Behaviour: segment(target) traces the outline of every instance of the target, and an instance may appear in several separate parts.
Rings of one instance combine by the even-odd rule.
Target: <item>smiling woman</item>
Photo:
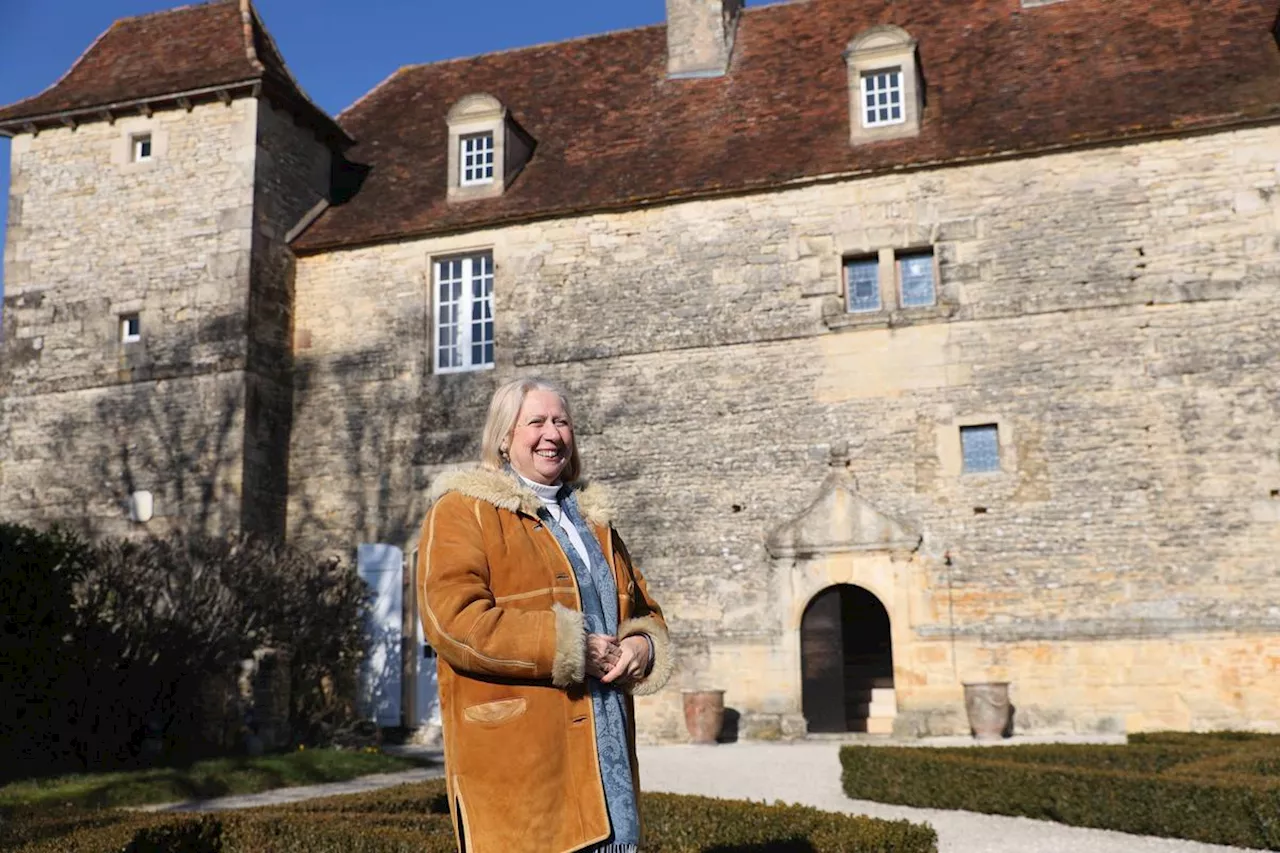
[[[503,386],[494,396],[482,446],[482,463],[491,470],[501,470],[508,464],[520,477],[545,485],[577,481],[581,466],[574,440],[571,418],[563,391],[542,380],[520,380]]]
[[[435,500],[423,526],[417,567],[422,625],[437,653],[450,808],[461,851],[491,851],[635,851],[640,839],[632,696],[661,689],[673,669],[665,620],[611,523],[612,511],[599,486],[583,484],[567,394],[558,386],[541,379],[519,379],[500,387],[492,400],[482,439],[481,469],[443,476],[434,489]]]

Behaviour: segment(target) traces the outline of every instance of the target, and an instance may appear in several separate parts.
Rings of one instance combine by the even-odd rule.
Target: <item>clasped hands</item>
[[[650,654],[649,641],[643,636],[629,636],[619,640],[613,636],[602,634],[588,634],[586,638],[586,675],[600,679],[604,683],[619,681],[624,684],[640,680],[648,670]]]

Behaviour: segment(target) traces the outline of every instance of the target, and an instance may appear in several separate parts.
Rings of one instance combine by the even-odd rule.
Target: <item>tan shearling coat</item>
[[[552,532],[537,518],[538,498],[508,473],[474,469],[441,476],[433,490],[434,501],[423,524],[418,557],[418,603],[425,632],[437,654],[447,782],[451,812],[461,851],[468,853],[569,853],[606,839],[610,831],[597,754],[592,703],[585,682],[584,620],[574,571]],[[674,665],[665,620],[611,524],[613,511],[600,486],[589,485],[577,491],[579,508],[597,536],[618,584],[619,637],[645,633],[654,641],[655,657],[649,676],[629,689],[636,695],[660,690]],[[627,696],[628,738],[635,786],[639,790],[634,740],[633,703]]]

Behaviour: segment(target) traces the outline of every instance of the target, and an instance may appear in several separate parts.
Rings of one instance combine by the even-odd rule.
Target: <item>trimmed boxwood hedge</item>
[[[15,814],[0,823],[0,849],[24,853],[407,853],[456,853],[443,782],[436,781],[368,793],[306,801],[297,804],[199,816],[180,816],[72,809],[56,814]],[[643,793],[640,800],[646,828],[645,853],[936,853],[936,833],[928,826],[824,812],[813,808],[674,795]]]
[[[1133,737],[1126,746],[1044,745],[941,749],[896,747],[850,746],[841,749],[843,790],[852,798],[920,807],[955,809],[1045,819],[1072,825],[1262,849],[1280,849],[1280,737],[1242,733],[1208,735],[1158,733]]]

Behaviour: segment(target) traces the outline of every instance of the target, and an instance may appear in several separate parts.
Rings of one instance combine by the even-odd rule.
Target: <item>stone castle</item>
[[[479,428],[493,387],[519,374],[546,374],[570,387],[588,475],[615,487],[622,532],[667,610],[683,659],[671,687],[639,704],[639,729],[651,740],[682,737],[680,689],[723,688],[742,737],[795,737],[807,731],[965,732],[964,683],[1011,682],[1016,731],[1045,733],[1240,728],[1280,731],[1280,67],[1276,3],[1253,0],[805,0],[744,10],[738,0],[667,0],[667,25],[400,69],[334,119],[307,99],[248,0],[224,0],[116,22],[51,88],[0,110],[0,132],[13,137],[0,393],[0,519],[37,523],[68,520],[104,534],[154,535],[175,527],[265,533],[353,557],[359,544],[386,543],[411,553],[432,479],[477,457]]]

